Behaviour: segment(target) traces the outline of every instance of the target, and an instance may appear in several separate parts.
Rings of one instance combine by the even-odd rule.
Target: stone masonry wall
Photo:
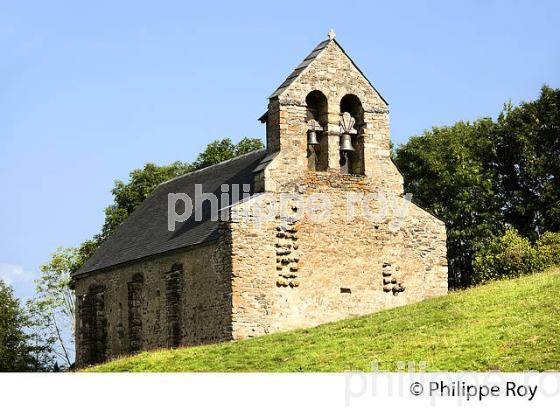
[[[245,338],[277,331],[309,326],[415,302],[447,293],[446,233],[444,223],[398,195],[392,197],[397,203],[396,209],[409,204],[400,228],[394,231],[395,213],[391,208],[384,217],[373,221],[360,215],[349,222],[347,215],[347,193],[362,194],[385,192],[389,200],[392,193],[387,189],[380,191],[378,183],[365,176],[341,175],[334,172],[308,172],[304,180],[296,189],[306,198],[315,193],[327,194],[332,205],[332,214],[328,220],[316,222],[312,215],[304,214],[300,220],[285,223],[276,218],[256,225],[252,221],[257,203],[255,199],[237,207],[232,215],[233,333],[233,338]],[[369,208],[373,215],[379,211],[380,201],[370,201]]]
[[[77,366],[82,366],[107,360],[117,356],[151,349],[201,344],[231,339],[231,279],[229,275],[229,250],[223,248],[224,242],[216,241],[207,244],[159,256],[77,278],[74,284],[77,297],[76,330]]]
[[[335,42],[331,41],[326,47],[286,90],[269,102],[267,122],[267,146],[270,153],[280,151],[273,162],[263,171],[266,191],[281,191],[294,182],[301,181],[307,169],[307,147],[306,96],[313,91],[320,91],[327,97],[328,123],[324,132],[327,143],[328,170],[339,170],[339,140],[340,102],[345,95],[355,95],[360,100],[364,114],[365,125],[359,130],[358,140],[364,151],[365,175],[391,185],[395,191],[402,192],[402,178],[390,158],[389,114],[387,104]]]
[[[264,194],[234,208],[230,225],[232,248],[232,329],[234,338],[244,338],[281,330],[309,326],[415,302],[447,293],[446,231],[444,223],[403,198],[403,179],[390,158],[389,117],[387,104],[335,42],[331,41],[291,84],[269,103],[267,122],[267,141],[269,152],[277,154],[259,176]],[[328,166],[325,172],[308,171],[307,150],[306,95],[315,90],[322,92],[327,100],[327,123],[322,137],[327,139],[326,151]],[[340,173],[340,133],[341,101],[348,94],[358,98],[363,114],[363,124],[359,127],[355,145],[363,162],[360,167],[361,175],[344,175]],[[269,198],[264,202],[278,210],[281,194],[295,193],[305,200],[316,194],[326,195],[331,203],[331,213],[328,219],[320,221],[307,211],[302,217],[284,221],[277,217],[253,223],[257,212],[263,214],[263,198]],[[378,195],[378,200],[369,202],[369,215],[379,213],[383,197],[389,207],[386,214],[373,219],[360,212],[350,221],[348,217],[348,195]],[[299,204],[291,203],[292,211],[297,215]]]
[[[264,335],[271,332],[315,325],[414,302],[447,293],[446,233],[444,223],[403,198],[403,179],[390,159],[389,116],[387,104],[336,43],[332,40],[289,86],[269,101],[267,121],[267,147],[270,154],[265,165],[255,177],[257,195],[231,208],[231,220],[220,222],[220,240],[79,277],[74,282],[77,297],[76,334],[77,365],[82,366],[132,352],[157,348],[199,344]],[[348,94],[353,102],[359,100],[360,123],[354,144],[359,158],[358,175],[345,175],[340,173],[340,102]],[[327,98],[327,112],[319,152],[324,171],[308,171],[306,96],[317,89]],[[331,212],[327,219],[318,220],[319,210],[300,204],[299,199],[306,201],[320,193],[329,199]],[[359,200],[353,219],[348,218],[348,194],[369,198],[365,216]],[[289,218],[282,220],[276,215],[282,194],[297,194],[298,198],[284,202]],[[267,204],[276,209],[267,220],[254,221]],[[379,214],[385,202],[387,213]]]

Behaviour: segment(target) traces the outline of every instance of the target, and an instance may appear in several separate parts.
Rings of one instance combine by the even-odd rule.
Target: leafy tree
[[[533,246],[529,239],[520,235],[517,230],[512,228],[507,230],[503,236],[497,237],[490,241],[487,246],[479,250],[475,256],[473,264],[473,283],[481,283],[489,280],[515,277],[541,270],[554,266],[560,266],[560,233],[545,232]]]
[[[236,156],[243,155],[253,151],[266,148],[265,147],[261,140],[257,138],[243,138],[236,144],[236,148],[235,150]]]
[[[264,147],[261,141],[258,139],[243,138],[238,144],[234,144],[229,138],[224,139],[211,142],[206,148],[197,158],[193,164],[193,169],[200,169],[247,153]]]
[[[545,232],[539,239],[536,243],[536,248],[539,254],[539,258],[540,258],[544,267],[560,266],[560,232],[552,233],[554,232]]]
[[[511,278],[537,271],[544,267],[537,251],[528,239],[519,235],[515,229],[508,229],[503,236],[494,238],[487,246],[479,250],[475,256],[473,264],[473,283],[478,284],[489,280]]]
[[[484,245],[486,240],[501,232],[503,222],[495,188],[494,154],[493,137],[496,131],[496,125],[489,119],[482,119],[471,123],[458,122],[454,126],[434,128],[421,136],[410,138],[408,142],[395,150],[395,162],[403,174],[405,182],[405,191],[412,193],[414,201],[446,222],[448,237],[447,243],[451,286],[469,284],[474,254]]]
[[[113,196],[114,202],[105,209],[105,220],[100,234],[95,238],[93,242],[86,242],[83,246],[88,249],[83,254],[92,254],[95,250],[98,244],[106,239],[151,192],[156,186],[170,179],[177,177],[193,170],[192,166],[183,162],[177,161],[169,165],[159,166],[152,163],[147,163],[143,168],[134,170],[130,172],[130,179],[128,183],[118,180],[115,181],[115,185],[111,192]]]
[[[77,257],[73,259],[75,263],[71,270],[73,272],[79,269],[87,259],[93,255],[97,248],[133,211],[152,191],[156,187],[160,184],[171,179],[185,174],[247,153],[265,147],[259,138],[243,138],[236,145],[228,138],[211,142],[203,152],[199,154],[193,164],[177,161],[169,165],[159,166],[152,163],[146,164],[143,168],[130,171],[130,179],[128,183],[119,180],[115,180],[115,185],[112,191],[114,202],[105,209],[105,221],[99,234],[81,244],[77,251]]]
[[[523,236],[535,241],[546,231],[560,232],[560,90],[544,86],[538,99],[515,107],[508,103],[495,122],[485,119],[469,123],[460,122],[450,127],[435,128],[419,137],[413,137],[406,143],[396,149],[393,158],[403,173],[406,191],[412,193],[417,202],[444,220],[448,229],[448,251],[451,283],[457,285],[468,285],[473,271],[472,262],[475,254],[487,245],[507,227],[515,228]]]
[[[101,234],[96,237],[93,242],[86,242],[82,254],[87,256],[92,254],[98,245],[108,237],[152,191],[157,185],[176,177],[235,157],[263,147],[262,142],[258,139],[243,138],[239,143],[235,144],[228,138],[211,142],[202,153],[200,153],[194,163],[190,164],[178,161],[166,166],[160,166],[150,163],[146,164],[142,169],[133,170],[130,174],[130,179],[128,183],[117,180],[112,191],[114,203],[105,209],[105,222],[102,228]],[[84,258],[83,263],[88,258]]]
[[[36,294],[33,300],[28,301],[28,307],[34,318],[41,323],[45,338],[51,341],[52,350],[58,357],[64,361],[67,367],[71,367],[74,354],[73,339],[75,328],[75,296],[69,285],[71,272],[82,262],[79,250],[72,248],[59,248],[52,254],[49,262],[41,266],[42,276],[36,282]]]
[[[546,231],[560,231],[560,90],[544,86],[538,99],[534,101],[523,103],[517,107],[506,106],[498,119],[499,131],[496,135],[497,159],[497,169],[499,176],[499,191],[503,204],[506,221],[518,229],[520,233],[530,238],[535,239]]]
[[[0,372],[13,371],[19,372],[48,370],[53,363],[50,353],[50,344],[41,335],[34,332],[34,326],[39,324],[32,321],[29,315],[20,304],[18,299],[14,298],[12,289],[0,279]]]

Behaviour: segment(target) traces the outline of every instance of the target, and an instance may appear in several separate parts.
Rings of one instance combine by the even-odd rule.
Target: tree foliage
[[[115,185],[111,192],[112,192],[114,202],[105,209],[105,221],[99,235],[94,239],[98,242],[104,241],[133,211],[149,194],[158,185],[166,181],[184,174],[193,170],[192,166],[179,160],[169,165],[159,166],[152,163],[145,164],[143,168],[131,171],[129,175],[130,178],[128,183],[118,180],[115,181]],[[85,246],[88,248],[96,248],[91,242],[87,242]],[[87,253],[91,254],[96,249],[88,249]]]
[[[532,245],[528,239],[522,236],[514,229],[509,229],[501,236],[495,238],[491,241],[474,256],[472,282],[476,284],[490,280],[516,277],[525,274],[534,272],[542,268],[537,250]]]
[[[79,269],[85,261],[91,257],[97,248],[133,211],[152,191],[156,187],[160,184],[171,179],[185,174],[250,152],[264,147],[262,140],[255,138],[243,138],[236,145],[228,138],[209,143],[204,151],[198,155],[195,161],[191,164],[179,161],[174,162],[169,165],[159,166],[149,162],[142,168],[131,171],[128,183],[116,179],[114,188],[112,189],[113,203],[105,209],[105,220],[100,233],[96,235],[90,240],[85,241],[76,251],[78,257],[74,258],[75,263],[71,270],[73,272]]]
[[[536,244],[536,246],[539,256],[544,267],[560,266],[560,232],[545,232],[539,239]]]
[[[518,229],[520,233],[534,240],[546,231],[560,231],[560,90],[544,86],[538,99],[534,101],[523,103],[516,108],[508,104],[498,118],[499,132],[496,141],[497,165],[499,188],[507,222]]]
[[[243,138],[239,143],[235,144],[228,138],[220,140],[214,141],[209,144],[204,151],[200,154],[192,165],[192,170],[200,169],[250,152],[259,149],[264,148],[263,144],[260,139]]]
[[[45,337],[52,341],[51,345],[53,353],[69,367],[72,365],[74,354],[73,342],[75,329],[75,297],[73,292],[70,288],[71,272],[82,262],[80,252],[74,248],[59,248],[52,254],[49,262],[41,266],[41,276],[36,282],[36,296],[28,302],[28,307],[34,318],[41,323],[42,330]]]
[[[560,231],[560,90],[543,86],[539,99],[516,106],[506,105],[496,121],[481,119],[472,123],[459,122],[452,126],[434,128],[421,136],[413,137],[395,150],[393,158],[405,178],[405,190],[413,194],[415,201],[445,221],[448,231],[448,250],[450,281],[452,286],[464,286],[473,282],[473,260],[476,254],[509,227],[517,229],[520,234],[534,241],[546,231]]]
[[[396,156],[395,160],[405,179],[405,192],[411,192],[416,202],[446,222],[448,237],[448,254],[451,286],[465,283],[469,280],[466,274],[472,270],[472,260],[475,254],[483,245],[483,239],[500,233],[503,220],[500,213],[500,206],[495,189],[495,174],[493,168],[493,146],[492,137],[496,131],[496,125],[489,119],[484,119],[471,123],[460,122],[452,126],[435,128],[419,137],[413,137],[405,144],[396,149]]]
[[[4,372],[11,371],[15,372],[38,371],[48,370],[53,363],[50,347],[50,340],[47,340],[39,333],[34,332],[39,327],[40,323],[34,322],[26,310],[20,305],[19,300],[14,297],[12,289],[0,279],[0,372]]]
[[[503,235],[493,239],[475,255],[473,266],[473,283],[480,283],[491,280],[515,277],[545,269],[554,266],[560,266],[560,233],[545,232],[534,245],[528,238],[520,235],[516,229],[508,229]]]

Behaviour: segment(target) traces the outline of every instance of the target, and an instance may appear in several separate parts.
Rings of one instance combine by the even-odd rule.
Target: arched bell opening
[[[364,111],[360,100],[356,95],[348,94],[341,99],[340,106],[340,113],[341,117],[340,122],[340,172],[343,174],[364,174],[364,144],[362,131],[365,125],[364,118]]]
[[[308,94],[305,100],[306,104],[307,144],[307,149],[308,169],[319,171],[326,170],[328,166],[328,139],[325,132],[328,121],[328,105],[326,96],[320,91],[314,90]]]

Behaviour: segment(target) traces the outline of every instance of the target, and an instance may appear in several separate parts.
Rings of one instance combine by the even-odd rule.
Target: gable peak
[[[335,38],[336,34],[332,28],[327,34],[328,39],[325,40],[319,43],[311,52],[292,72],[276,90],[270,95],[269,100],[278,97],[286,91],[300,76],[322,53],[326,48],[332,44],[341,52],[365,80],[371,88],[387,106],[388,105],[387,101],[381,95],[357,65],[341,46]]]

